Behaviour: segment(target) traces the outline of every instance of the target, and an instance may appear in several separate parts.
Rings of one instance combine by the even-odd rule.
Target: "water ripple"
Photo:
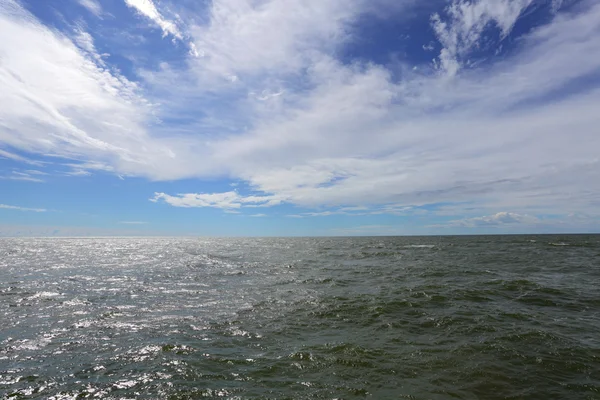
[[[600,295],[596,287],[600,274],[600,241],[598,236],[564,236],[427,237],[423,238],[189,239],[1,239],[0,247],[0,399],[54,399],[109,398],[175,399],[218,398],[342,398],[413,399],[600,398]]]

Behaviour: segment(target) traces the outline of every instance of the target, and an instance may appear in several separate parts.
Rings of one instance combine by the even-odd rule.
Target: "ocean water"
[[[276,399],[600,399],[600,236],[493,236],[447,237],[204,239],[154,238],[0,239],[0,399],[195,399],[199,398]]]

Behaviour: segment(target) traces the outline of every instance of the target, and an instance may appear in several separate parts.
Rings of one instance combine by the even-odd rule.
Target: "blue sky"
[[[0,0],[0,236],[163,235],[241,236],[250,235],[354,235],[600,232],[600,2],[589,0],[428,0],[183,0]]]

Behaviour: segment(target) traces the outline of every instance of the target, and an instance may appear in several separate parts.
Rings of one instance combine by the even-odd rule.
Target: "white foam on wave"
[[[16,345],[12,346],[12,349],[18,351],[31,351],[38,350],[46,346],[51,343],[51,339],[57,335],[43,335],[45,336],[35,339],[25,339],[18,341]]]
[[[113,329],[126,331],[131,332],[137,332],[141,330],[142,329],[147,327],[147,325],[123,322],[110,322],[105,324],[106,327]]]
[[[61,294],[56,292],[53,292],[43,291],[41,292],[37,292],[33,295],[28,298],[28,299],[47,298],[51,298],[61,296]]]
[[[17,376],[12,379],[0,380],[0,385],[12,385],[18,383],[22,377],[23,376]]]
[[[134,305],[118,305],[114,307],[117,309],[120,310],[134,309],[138,307]]]
[[[95,321],[91,320],[87,319],[89,320],[85,320],[79,321],[73,324],[73,327],[77,329],[78,328],[87,328],[95,324]]]
[[[414,245],[409,245],[403,246],[406,248],[433,248],[436,246],[432,244],[412,244]]]
[[[73,299],[65,301],[61,304],[68,306],[77,306],[86,305],[90,303],[86,300],[84,300],[77,298],[73,298]]]
[[[113,384],[113,387],[117,389],[127,389],[132,387],[136,385],[138,382],[134,380],[121,380],[123,381],[119,381]]]
[[[153,345],[148,345],[138,349],[133,349],[129,350],[125,353],[127,358],[131,358],[134,362],[140,362],[148,360],[153,358],[162,350],[161,346]],[[122,356],[117,356],[117,359],[121,357]]]

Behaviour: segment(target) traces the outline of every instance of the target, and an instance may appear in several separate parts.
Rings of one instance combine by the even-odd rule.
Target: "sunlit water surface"
[[[600,399],[600,236],[483,236],[455,237],[255,239],[133,239],[0,239],[0,398],[76,399],[89,398],[193,399],[198,398],[268,399]]]

